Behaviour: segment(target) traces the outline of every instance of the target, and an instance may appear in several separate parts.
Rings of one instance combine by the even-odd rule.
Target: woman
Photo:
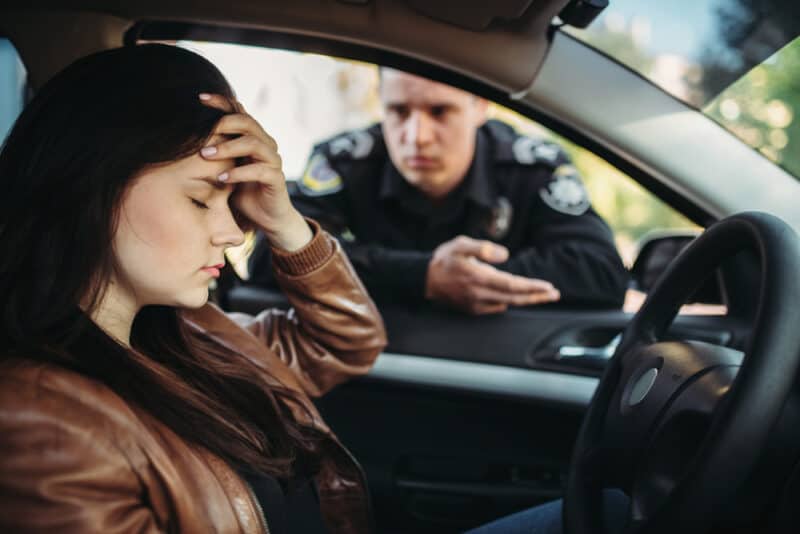
[[[236,104],[230,87],[213,64],[190,52],[163,44],[109,50],[76,61],[44,86],[19,118],[0,153],[0,296],[0,532],[363,532],[369,530],[366,487],[358,466],[325,425],[309,400],[352,376],[365,373],[386,342],[380,317],[335,241],[311,221],[304,220],[290,204],[275,141]],[[292,312],[266,311],[256,317],[226,314],[208,303],[208,284],[224,263],[224,250],[243,241],[242,227],[262,229],[273,247],[275,273],[293,307]]]

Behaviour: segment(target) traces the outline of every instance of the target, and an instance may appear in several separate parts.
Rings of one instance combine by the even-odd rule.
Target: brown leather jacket
[[[148,413],[128,403],[100,382],[57,367],[19,359],[0,364],[0,532],[122,532],[253,533],[270,532],[250,487],[222,459],[182,439]],[[190,313],[187,320],[192,328],[202,329],[231,350],[242,352],[266,366],[281,382],[302,392],[315,419],[310,422],[331,437],[322,469],[316,478],[324,521],[331,532],[358,533],[371,530],[366,482],[358,465],[325,425],[308,397],[321,395],[340,382],[367,372],[385,343],[385,333],[380,316],[335,240],[315,225],[315,238],[304,249],[292,254],[275,251],[274,270],[293,307],[288,313],[269,309],[255,318],[239,314],[227,315],[211,304]]]

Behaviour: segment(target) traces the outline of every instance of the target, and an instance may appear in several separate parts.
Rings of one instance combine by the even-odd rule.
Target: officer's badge
[[[578,176],[576,170],[572,165],[564,164],[556,169],[549,184],[540,190],[540,197],[548,206],[556,211],[570,215],[580,215],[586,212],[590,205],[587,191]]]
[[[555,164],[561,152],[559,147],[554,144],[545,142],[539,139],[523,136],[516,139],[512,145],[512,152],[515,160],[520,164],[531,165],[540,162]]]
[[[513,212],[513,207],[509,200],[505,197],[497,197],[497,199],[491,213],[491,218],[486,229],[488,236],[493,239],[498,240],[503,239],[508,233],[511,227]]]
[[[329,151],[332,156],[337,156],[344,153],[348,154],[354,159],[362,159],[368,156],[372,151],[374,144],[374,139],[366,130],[356,130],[342,135],[332,140],[329,144]]]
[[[343,181],[340,175],[333,169],[325,156],[318,153],[313,155],[308,164],[304,174],[298,185],[301,192],[308,196],[320,196],[333,194],[341,190],[343,186]]]

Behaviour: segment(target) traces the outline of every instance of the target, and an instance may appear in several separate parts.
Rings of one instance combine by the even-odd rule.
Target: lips
[[[405,158],[405,163],[409,168],[414,169],[430,169],[437,168],[439,164],[437,159],[421,156],[415,156],[411,157]]]
[[[222,263],[211,266],[203,267],[201,270],[207,273],[213,277],[217,279],[220,275],[220,269],[225,265]]]

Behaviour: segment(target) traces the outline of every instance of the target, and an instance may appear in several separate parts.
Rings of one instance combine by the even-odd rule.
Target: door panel
[[[498,316],[470,317],[426,306],[412,307],[381,306],[390,342],[369,375],[341,385],[316,402],[326,421],[361,463],[367,473],[379,532],[456,532],[560,496],[573,444],[585,409],[593,393],[615,337],[625,328],[632,315],[614,310],[572,310],[556,308],[515,309]],[[741,348],[747,340],[742,323],[731,317],[679,316],[670,329],[669,337],[703,340]],[[255,314],[266,307],[287,307],[281,293],[241,286],[226,292],[226,308]]]
[[[558,351],[563,347],[604,348],[626,327],[633,315],[619,310],[568,309],[555,306],[542,306],[534,308],[512,309],[502,314],[483,316],[473,316],[451,312],[427,305],[407,306],[380,304],[380,310],[387,328],[389,343],[387,352],[517,367],[553,370],[599,376],[601,371],[596,368],[570,364],[568,357],[559,362]],[[705,316],[679,315],[668,331],[667,339],[690,339],[725,345],[741,349],[746,341],[746,320],[727,316]],[[254,314],[267,307],[288,308],[286,299],[279,291],[247,286],[239,286],[228,290],[223,308]]]
[[[479,393],[454,388],[403,384],[369,376],[340,386],[316,402],[323,416],[364,467],[368,477],[379,532],[459,532],[492,519],[560,496],[572,446],[581,420],[582,409],[516,399],[512,397]]]

